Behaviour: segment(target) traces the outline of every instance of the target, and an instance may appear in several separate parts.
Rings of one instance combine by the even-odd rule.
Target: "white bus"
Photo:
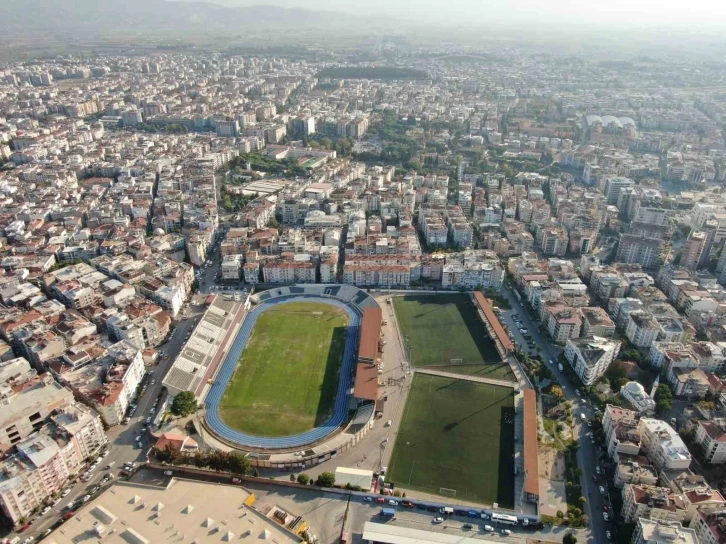
[[[507,525],[518,525],[518,518],[515,516],[503,514],[493,513],[490,519],[494,522],[501,523]]]

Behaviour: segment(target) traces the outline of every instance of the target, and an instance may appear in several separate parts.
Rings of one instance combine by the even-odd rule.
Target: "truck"
[[[562,363],[558,363],[558,370],[561,372],[563,372],[564,369]]]

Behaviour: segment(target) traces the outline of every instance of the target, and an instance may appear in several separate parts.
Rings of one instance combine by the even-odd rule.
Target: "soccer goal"
[[[440,487],[439,492],[440,495],[445,496],[455,497],[457,493],[457,490],[455,489]]]
[[[453,358],[455,359],[450,359],[450,364],[453,365],[459,365],[463,363],[463,359],[459,358]]]

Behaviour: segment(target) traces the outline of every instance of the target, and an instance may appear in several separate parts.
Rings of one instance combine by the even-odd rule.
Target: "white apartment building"
[[[711,464],[722,464],[726,462],[726,421],[720,420],[712,421],[698,421],[695,438],[695,442],[701,446],[703,450],[705,459]]]
[[[585,385],[592,385],[599,377],[603,375],[609,366],[616,358],[620,350],[621,342],[597,336],[578,338],[571,338],[567,340],[564,354],[570,364]]]
[[[38,430],[48,418],[53,411],[74,403],[73,393],[59,384],[49,375],[38,376],[28,361],[22,358],[17,358],[8,361],[0,362],[0,443],[2,451],[8,450]]]
[[[694,529],[684,528],[681,523],[655,520],[649,520],[641,517],[637,522],[635,530],[630,544],[700,544]]]
[[[658,470],[685,470],[691,465],[691,455],[687,447],[676,431],[668,424],[660,420],[648,418],[642,418],[638,427],[642,441],[642,448],[648,458]]]
[[[504,277],[504,271],[498,261],[491,262],[477,262],[461,264],[457,263],[449,263],[444,265],[442,273],[442,285],[444,288],[465,287],[472,289],[477,287],[498,289],[502,284]]]
[[[241,277],[242,267],[244,260],[244,256],[240,254],[225,255],[221,264],[222,278],[229,281],[239,281]]]
[[[660,329],[658,324],[648,312],[631,312],[628,316],[628,320],[625,333],[630,342],[637,347],[648,348],[657,340]]]
[[[316,279],[316,269],[315,265],[312,261],[296,260],[287,261],[281,260],[279,261],[272,261],[264,263],[262,267],[264,281],[267,283],[315,283]]]
[[[70,478],[78,474],[85,460],[98,454],[105,443],[106,439],[99,416],[89,408],[76,404],[67,407],[54,417],[52,422],[16,445],[17,453],[0,462],[0,507],[8,518],[15,523],[30,516],[32,512],[40,507],[67,484]]]

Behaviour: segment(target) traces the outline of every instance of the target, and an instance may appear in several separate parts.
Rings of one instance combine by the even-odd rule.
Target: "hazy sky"
[[[480,22],[484,24],[489,20],[519,22],[554,22],[559,21],[574,24],[586,22],[621,23],[640,25],[681,25],[703,23],[712,26],[726,26],[726,0],[690,0],[685,2],[674,0],[368,0],[353,2],[335,2],[328,0],[207,0],[215,3],[233,6],[270,5],[351,12],[369,16],[382,15],[392,15],[402,19],[472,25]]]

